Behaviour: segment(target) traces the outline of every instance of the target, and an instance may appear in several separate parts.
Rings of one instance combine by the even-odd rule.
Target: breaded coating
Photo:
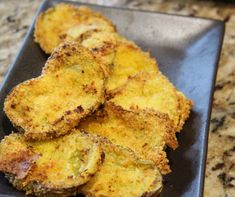
[[[157,75],[155,74],[144,72],[139,72],[135,77],[130,77],[126,83],[122,86],[110,92],[110,102],[120,106],[127,110],[140,109],[151,109],[168,115],[173,122],[173,127],[176,129],[174,130],[179,132],[182,128],[185,122],[189,115],[192,104],[192,102],[185,97],[183,93],[177,90],[169,81],[166,77],[159,72]]]
[[[115,51],[120,39],[121,39],[121,36],[115,32],[102,31],[100,32],[96,32],[91,34],[89,38],[85,39],[81,42],[81,45],[88,48],[88,49],[92,51],[92,52],[102,63],[106,65],[109,70],[109,73],[107,74],[110,74],[112,67],[113,62],[115,55]]]
[[[14,125],[23,131],[26,138],[32,140],[42,140],[54,138],[63,135],[67,133],[79,123],[80,119],[93,111],[103,102],[104,96],[104,74],[101,65],[91,53],[89,50],[73,42],[69,42],[61,45],[56,49],[48,60],[44,68],[41,76],[24,82],[16,86],[7,97],[4,104],[4,109],[8,117]]]
[[[93,175],[97,172],[102,162],[102,157],[103,153],[99,142],[80,132],[73,132],[70,134],[53,140],[40,142],[27,142],[22,134],[11,134],[3,139],[0,144],[0,171],[4,172],[11,183],[19,190],[25,191],[27,195],[45,196],[54,195],[67,196],[76,194],[79,186],[89,181]]]
[[[159,72],[157,64],[155,60],[150,57],[149,53],[145,52],[144,52],[133,43],[123,39],[116,48],[115,56],[113,60],[113,68],[111,74],[107,80],[106,85],[106,91],[110,91],[121,86],[126,83],[127,79],[135,75],[139,72],[149,72],[155,74]]]
[[[65,41],[75,41],[93,51],[95,56],[99,57],[100,61],[106,64],[111,64],[114,53],[114,49],[117,43],[116,43],[119,36],[116,32],[116,28],[115,27],[110,20],[103,16],[99,13],[89,9],[88,7],[82,6],[78,7],[68,4],[60,3],[44,12],[40,14],[35,25],[35,30],[34,34],[35,40],[45,52],[49,54],[61,43]]]
[[[105,197],[103,196],[112,197],[132,197],[151,196],[154,194],[159,194],[161,190],[162,186],[162,177],[156,166],[150,161],[146,160],[139,159],[131,150],[124,148],[120,146],[116,146],[106,139],[101,139],[100,143],[105,154],[105,158],[103,163],[99,170],[90,181],[80,188],[81,192],[86,196],[93,197]]]
[[[5,173],[9,173],[14,174],[14,176],[18,179],[22,179],[28,175],[29,171],[33,166],[34,164],[38,159],[39,157],[40,156],[36,153],[31,149],[29,149],[25,142],[23,137],[21,136],[23,135],[16,134],[12,134],[8,136],[7,136],[1,141],[0,146],[0,171],[4,172]]]
[[[135,152],[141,157],[148,160],[152,160],[159,168],[163,174],[170,172],[170,170],[164,149],[166,145],[167,145],[175,149],[178,145],[173,128],[171,128],[172,123],[166,115],[149,110],[137,110],[131,111],[125,110],[118,106],[116,106],[111,103],[109,103],[101,110],[80,122],[79,129],[84,130],[90,133],[97,134],[108,138],[115,144],[121,145],[127,147],[131,149]]]
[[[77,7],[70,4],[60,3],[44,12],[41,13],[38,18],[35,25],[35,31],[34,35],[35,37],[35,41],[40,44],[41,48],[47,53],[49,54],[61,43],[65,41],[76,41],[80,42],[87,38],[94,32],[99,32],[103,31],[114,32],[116,31],[115,27],[112,22],[97,12],[91,10],[87,7],[83,6]]]
[[[40,14],[35,25],[35,33],[34,31],[35,40],[46,53],[50,54],[56,46],[65,41],[74,41],[88,48],[105,66],[107,77],[112,71],[112,75],[109,79],[107,85],[107,89],[110,90],[120,86],[124,83],[128,77],[134,75],[139,71],[150,71],[156,72],[157,63],[150,57],[148,53],[141,51],[134,42],[129,41],[117,33],[115,27],[110,20],[103,16],[99,13],[84,6],[76,7],[72,5],[62,3],[55,6]]]
[[[129,149],[114,145],[108,139],[100,137],[96,135],[87,134],[78,130],[73,130],[70,134],[53,140],[40,142],[27,142],[22,134],[12,134],[4,138],[0,144],[0,171],[4,172],[9,180],[17,189],[25,191],[27,195],[46,196],[54,195],[55,196],[70,196],[82,193],[88,196],[97,197],[106,196],[115,197],[122,196],[131,197],[150,196],[160,192],[162,187],[162,177],[159,171],[152,161],[143,160],[136,156],[134,152]]]

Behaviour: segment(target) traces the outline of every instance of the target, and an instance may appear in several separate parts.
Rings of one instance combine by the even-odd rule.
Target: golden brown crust
[[[137,45],[130,41],[123,39],[124,40],[120,40],[115,50],[115,55],[113,59],[112,66],[112,70],[110,75],[106,83],[106,91],[109,92],[117,88],[123,87],[122,86],[126,83],[127,83],[128,78],[130,78],[136,75],[140,72],[147,72],[157,74],[159,71],[158,66],[156,60],[153,59],[148,52],[145,52],[140,49]]]
[[[2,141],[0,145],[0,171],[7,173],[15,174],[14,175],[17,179],[21,179],[25,178],[25,177],[31,169],[39,157],[39,154],[35,153],[34,151],[29,149],[24,144],[20,144],[22,140],[20,135],[16,134],[12,134],[9,136],[5,137]],[[16,139],[16,141],[12,141],[11,137]]]
[[[97,58],[103,65],[102,67],[104,70],[106,76],[108,76],[110,72],[110,67],[115,53],[115,49],[120,36],[116,33],[116,29],[112,22],[105,17],[98,13],[84,6],[76,7],[72,5],[68,4],[61,3],[52,8],[50,8],[46,11],[40,14],[35,25],[35,30],[34,34],[35,40],[45,52],[49,54],[61,43],[67,41],[75,41],[85,47],[89,49]]]
[[[103,30],[113,32],[117,31],[115,27],[110,20],[103,16],[99,13],[92,10],[84,6],[76,7],[70,4],[61,3],[53,7],[40,14],[36,22],[35,26],[35,30],[34,34],[35,40],[46,53],[50,54],[54,49],[56,47],[61,43],[65,41],[72,40],[80,41],[87,37],[88,32],[95,32]],[[79,26],[82,26],[87,25],[87,30],[83,32],[79,33],[75,32],[75,37],[73,37],[74,31],[72,28],[76,26],[79,28]],[[71,29],[71,37],[68,31]]]
[[[18,179],[24,178],[27,173],[28,170],[32,167],[34,163],[37,159],[39,155],[35,154],[30,150],[25,150],[27,151],[24,151],[8,155],[8,157],[1,161],[0,166],[0,171],[3,171],[7,173],[11,173],[15,175]]]
[[[43,140],[51,138],[51,139],[65,134],[77,125],[81,118],[92,112],[103,102],[104,96],[104,74],[100,64],[92,54],[87,49],[72,42],[62,44],[58,47],[48,60],[43,70],[42,75],[37,78],[26,81],[16,86],[7,97],[4,104],[4,109],[7,115],[14,125],[21,128],[25,133],[25,138],[33,140]],[[88,86],[93,91],[86,91]]]
[[[110,196],[108,197],[125,196],[132,196],[134,197],[149,196],[160,193],[162,186],[162,177],[157,168],[151,161],[141,159],[131,150],[118,145],[114,145],[111,141],[106,138],[93,135],[89,135],[94,137],[99,141],[105,154],[104,162],[99,171],[95,174],[93,178],[83,186],[81,186],[80,191],[87,196],[93,197]]]
[[[117,88],[111,91],[106,92],[106,98],[117,105],[119,105],[123,108],[128,110],[137,109],[152,109],[159,112],[167,114],[172,121],[175,131],[181,131],[182,127],[189,115],[192,104],[192,102],[185,97],[183,93],[177,90],[169,81],[165,76],[160,73],[139,72],[135,76],[129,77],[127,81],[124,85]]]
[[[40,14],[35,25],[35,41],[39,43],[42,49],[47,53],[51,53],[54,48],[59,45],[59,43],[66,41],[75,41],[91,50],[92,52],[104,65],[106,76],[108,76],[112,73],[111,78],[107,80],[106,88],[109,90],[121,85],[125,82],[128,76],[135,75],[137,71],[144,71],[150,70],[155,72],[157,69],[157,64],[155,60],[150,57],[149,53],[141,51],[141,50],[135,43],[128,40],[123,37],[116,32],[116,29],[110,20],[98,13],[84,6],[78,7],[71,5],[62,3],[55,6]],[[116,71],[120,70],[120,66],[125,70],[121,76]],[[130,63],[133,65],[126,65],[126,57],[131,58]],[[131,73],[129,73],[127,67],[133,67]]]
[[[73,196],[81,192],[89,196],[108,196],[112,197],[118,194],[130,196],[150,196],[150,194],[159,193],[162,187],[162,177],[157,168],[151,161],[143,160],[136,156],[134,152],[129,149],[114,145],[108,139],[82,132],[78,130],[73,130],[71,134],[54,140],[42,142],[26,142],[22,134],[13,134],[5,138],[0,144],[0,164],[2,161],[2,156],[7,157],[11,153],[22,149],[26,149],[34,151],[40,156],[24,177],[19,178],[11,171],[5,171],[1,169],[9,180],[17,189],[25,191],[27,195],[46,196],[54,196],[58,195],[65,196]],[[70,163],[71,158],[74,166],[81,162],[84,164],[80,166],[81,171],[74,170],[78,177],[71,182],[71,177],[74,176],[71,172]],[[87,158],[88,152],[86,151],[98,146],[101,147]],[[87,160],[94,160],[92,164],[85,165]],[[61,170],[67,174],[60,176]],[[61,184],[57,181],[62,178]],[[82,173],[88,173],[88,176]],[[75,153],[79,150],[79,154]],[[111,173],[111,170],[116,173]],[[63,162],[67,163],[65,166]]]
[[[74,195],[78,193],[78,186],[79,186],[89,181],[99,168],[102,162],[102,151],[99,142],[88,135],[75,130],[69,135],[49,141],[39,142],[27,142],[22,134],[13,134],[5,138],[0,144],[0,164],[11,165],[17,166],[13,168],[0,168],[2,172],[6,173],[9,180],[17,189],[26,191],[26,194],[32,194],[38,196],[46,196],[50,194],[57,195]],[[37,157],[32,161],[31,157],[24,156],[22,149],[34,153]],[[24,175],[19,177],[15,171],[18,166],[25,167]],[[30,162],[30,168],[28,167]]]
[[[178,99],[180,114],[179,122],[177,126],[176,131],[179,132],[181,131],[185,123],[185,122],[189,117],[191,109],[193,105],[193,104],[192,100],[187,99],[183,93],[178,91],[177,93],[178,95]]]
[[[185,97],[183,93],[179,92],[159,70],[156,61],[150,57],[149,53],[142,51],[137,45],[118,34],[113,23],[100,14],[83,6],[78,8],[71,5],[61,3],[41,14],[36,21],[34,34],[35,40],[45,52],[49,54],[56,48],[43,69],[41,76],[18,85],[6,99],[4,110],[14,125],[24,131],[25,138],[19,135],[11,146],[13,151],[2,153],[0,143],[0,171],[4,172],[9,180],[16,188],[38,196],[55,195],[65,196],[76,195],[79,191],[88,196],[95,197],[108,196],[112,197],[121,196],[150,196],[161,191],[162,185],[162,178],[157,168],[158,167],[163,175],[170,172],[170,168],[165,150],[166,145],[174,149],[179,145],[174,132],[180,131],[189,115],[193,103]],[[74,147],[71,143],[77,136],[82,136],[86,138],[83,145],[77,144],[76,147],[87,147],[86,143],[95,143],[92,158],[96,157],[95,163],[91,171],[84,171],[79,174],[79,180],[75,183],[69,182],[73,175],[66,177],[66,182],[58,182],[59,175],[68,164],[68,157],[60,167],[61,157],[55,158],[54,154],[62,154],[62,158],[67,156]],[[76,153],[74,157],[82,159],[75,163],[83,162],[88,159],[86,155],[91,149]],[[104,80],[107,93],[105,107],[93,113],[104,100]],[[83,64],[87,65],[93,65],[89,72],[89,77],[83,77],[87,71],[83,69]],[[68,141],[62,140],[56,146],[52,145],[56,140],[69,138],[69,136],[74,136]],[[46,140],[51,138],[51,141],[35,142],[39,140]],[[81,132],[80,128],[86,130],[89,134]],[[54,157],[53,162],[46,157]],[[57,91],[59,86],[64,91]],[[70,86],[75,88],[69,92]],[[96,135],[107,137],[110,139],[103,138]],[[61,151],[56,150],[62,146]],[[41,158],[46,158],[47,163]],[[42,94],[47,96],[41,98]],[[25,140],[36,140],[26,142]],[[51,150],[50,146],[56,149]],[[66,148],[70,149],[63,152]],[[76,126],[82,120],[81,124]]]
[[[122,118],[124,122],[132,127],[142,129],[149,129],[149,130],[153,129],[153,124],[157,125],[158,124],[162,124],[165,131],[163,136],[165,141],[168,146],[174,149],[178,148],[178,143],[175,135],[174,128],[172,128],[172,122],[169,118],[168,115],[156,111],[151,109],[142,109],[144,110],[134,109],[130,111],[126,110],[125,110],[120,106],[118,106],[111,102],[107,102],[107,106],[108,110],[112,110],[113,113],[120,118]],[[142,124],[145,123],[144,125]]]
[[[159,168],[163,174],[169,173],[170,169],[168,164],[168,160],[164,151],[165,145],[169,145],[171,147],[175,149],[178,145],[175,135],[174,129],[170,126],[172,125],[167,115],[153,111],[148,109],[142,110],[134,110],[130,111],[122,109],[120,106],[117,106],[110,102],[108,102],[105,107],[105,108],[98,111],[85,120],[80,122],[79,128],[91,133],[94,133],[109,138],[113,143],[121,145],[129,148],[136,152],[140,157],[150,160],[154,161]]]

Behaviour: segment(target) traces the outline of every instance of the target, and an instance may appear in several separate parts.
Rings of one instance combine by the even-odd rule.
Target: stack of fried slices
[[[38,17],[35,27],[35,40],[46,53],[50,55],[39,77],[28,80],[16,86],[6,98],[4,107],[5,113],[19,132],[7,136],[0,142],[0,171],[4,172],[9,181],[18,189],[24,191],[28,194],[39,196],[69,196],[81,193],[87,196],[105,196],[110,197],[123,196],[128,197],[149,196],[160,193],[162,186],[162,175],[169,173],[170,169],[165,150],[167,146],[175,150],[178,145],[175,133],[181,130],[190,113],[191,101],[186,98],[182,92],[178,91],[160,71],[155,60],[147,53],[142,51],[137,45],[118,34],[113,23],[100,14],[85,7],[77,7],[67,4],[57,4],[56,6],[47,10]]]

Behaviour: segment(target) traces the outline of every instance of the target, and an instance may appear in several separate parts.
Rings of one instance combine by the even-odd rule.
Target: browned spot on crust
[[[94,173],[99,169],[101,162],[101,148],[99,142],[96,142],[95,137],[89,136],[81,132],[75,131],[74,132],[61,138],[52,140],[49,150],[47,144],[51,141],[45,142],[45,147],[42,141],[40,145],[41,148],[38,149],[38,142],[29,142],[25,141],[22,135],[11,135],[5,139],[0,143],[0,163],[8,164],[14,167],[9,170],[4,172],[9,180],[13,185],[15,187],[20,190],[26,191],[26,194],[32,194],[36,196],[66,196],[75,195],[79,186],[90,180]],[[74,154],[75,160],[69,161],[74,163],[76,166],[77,159],[81,162],[84,168],[80,171],[66,172],[67,166],[61,166],[60,162],[68,162],[66,155],[70,153]],[[27,156],[30,150],[35,150],[37,156],[41,155],[37,163],[36,161],[28,170],[28,163],[31,163],[31,157]],[[17,166],[21,166],[28,171],[24,176],[18,177],[14,171]],[[7,150],[12,148],[16,152],[9,151]],[[77,147],[79,147],[79,151],[76,155]],[[5,162],[3,155],[8,160]],[[61,157],[54,156],[54,152],[57,156],[61,155]],[[58,145],[62,146],[58,150]],[[61,173],[61,169],[66,170]],[[72,144],[75,146],[66,146]]]
[[[71,111],[66,111],[65,114],[67,115],[71,114]]]
[[[61,34],[63,35],[59,35],[59,37],[62,41],[63,40],[68,36],[65,34]]]
[[[0,161],[0,171],[2,171],[6,173],[10,173],[16,175],[16,178],[21,179],[25,177],[30,169],[31,169],[35,162],[39,157],[40,156],[29,149],[23,151],[11,153],[11,154],[6,156],[8,157]]]
[[[11,104],[11,108],[15,109],[16,105],[17,104]]]
[[[101,157],[101,163],[103,163],[105,159],[105,154],[106,153],[102,152]]]
[[[84,84],[83,86],[83,90],[87,93],[95,95],[97,92],[96,87],[94,81],[90,84]]]
[[[82,106],[78,106],[74,111],[78,113],[84,112],[84,110]]]
[[[92,50],[95,54],[96,53],[104,55],[109,53],[111,51],[109,50],[115,49],[116,45],[114,43],[108,42],[104,42],[104,45],[102,47],[96,48],[92,48]]]

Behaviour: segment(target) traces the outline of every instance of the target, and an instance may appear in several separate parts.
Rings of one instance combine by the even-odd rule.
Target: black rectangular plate
[[[202,196],[203,191],[204,175],[207,147],[207,141],[213,91],[218,62],[224,33],[224,25],[222,22],[199,18],[195,18],[149,12],[138,11],[89,5],[92,8],[102,13],[112,20],[120,33],[139,44],[145,50],[149,50],[152,56],[157,59],[160,69],[178,89],[185,93],[188,98],[192,99],[194,104],[192,112],[182,132],[178,136],[180,147],[175,151],[168,151],[168,155],[171,165],[172,173],[164,177],[164,187],[161,196],[166,197],[192,196],[193,197]],[[11,89],[17,84],[25,80],[39,75],[47,57],[37,44],[33,40],[33,23],[14,63],[11,67],[0,89],[0,106],[3,110],[4,99]],[[4,175],[0,173],[0,195],[21,196],[25,195],[13,188],[4,177]],[[2,109],[0,112],[0,139],[10,133],[13,128]],[[50,7],[61,1],[53,0],[43,2],[36,15]],[[81,3],[73,3],[77,5],[81,5]]]

